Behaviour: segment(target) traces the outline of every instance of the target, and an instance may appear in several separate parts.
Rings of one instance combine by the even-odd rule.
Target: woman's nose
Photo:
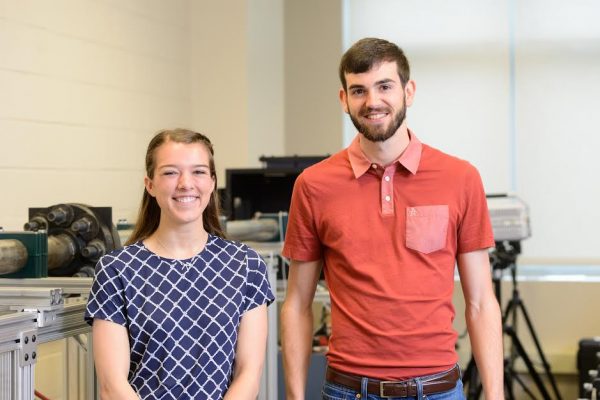
[[[178,189],[187,189],[191,187],[190,181],[190,177],[188,173],[184,172],[182,172],[179,177],[178,184]]]

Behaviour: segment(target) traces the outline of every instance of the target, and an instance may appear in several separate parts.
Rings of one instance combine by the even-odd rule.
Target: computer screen
[[[226,185],[223,202],[224,214],[230,220],[251,219],[256,212],[269,213],[276,213],[280,211],[288,211],[294,184],[302,169],[294,168],[257,168],[253,169],[226,169]]]

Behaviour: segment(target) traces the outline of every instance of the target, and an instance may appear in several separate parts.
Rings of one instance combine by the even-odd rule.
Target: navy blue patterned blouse
[[[194,257],[184,260],[167,259],[154,254],[139,242],[104,256],[97,264],[95,278],[88,301],[85,319],[91,324],[95,318],[111,321],[126,327],[129,333],[130,357],[129,383],[142,399],[222,399],[231,381],[239,323],[244,312],[263,304],[270,304],[274,299],[269,283],[266,265],[256,252],[245,245],[210,235],[205,248]]]

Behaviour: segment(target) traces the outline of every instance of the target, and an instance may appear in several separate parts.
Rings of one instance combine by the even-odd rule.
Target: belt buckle
[[[384,394],[384,385],[387,384],[391,384],[396,383],[393,381],[380,381],[379,384],[380,389],[379,392],[379,396],[383,398],[390,398],[395,397],[391,395],[389,396]]]

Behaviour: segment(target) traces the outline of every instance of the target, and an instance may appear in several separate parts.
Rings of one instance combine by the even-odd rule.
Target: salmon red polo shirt
[[[471,164],[423,144],[409,131],[411,139],[408,146],[398,160],[386,167],[372,164],[361,151],[358,135],[348,148],[304,170],[295,183],[291,204],[283,254],[287,258],[300,261],[324,260],[324,273],[330,291],[332,332],[327,356],[329,365],[339,371],[384,380],[400,380],[443,371],[453,367],[457,360],[455,349],[457,334],[452,327],[455,311],[452,302],[456,254],[492,247],[494,243],[484,190],[479,174]]]

